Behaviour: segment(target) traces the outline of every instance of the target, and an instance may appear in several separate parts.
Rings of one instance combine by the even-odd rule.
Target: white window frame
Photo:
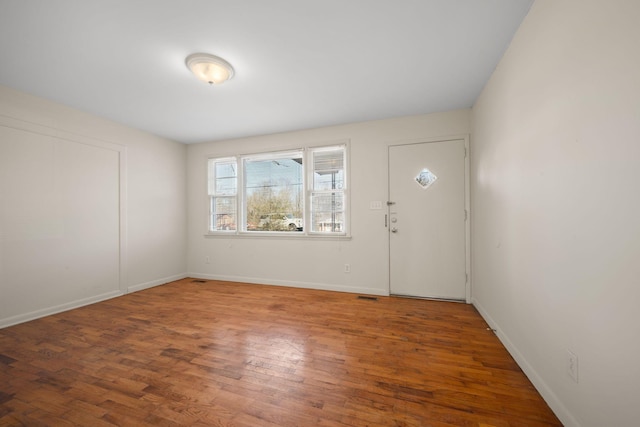
[[[307,204],[305,211],[307,214],[305,225],[309,224],[308,231],[309,235],[327,235],[331,236],[338,235],[348,235],[349,225],[349,195],[348,191],[349,187],[348,166],[347,164],[348,156],[347,144],[336,144],[326,146],[312,147],[308,149],[305,157],[306,167],[305,172],[307,176],[307,186],[305,194],[305,200]],[[316,230],[316,231],[311,230],[312,219],[313,213],[311,203],[314,194],[330,193],[333,192],[342,193],[344,210],[343,214],[344,220],[341,232]],[[321,190],[314,189],[314,175],[315,171],[314,164],[314,153],[334,151],[340,148],[343,150],[343,184],[341,189]]]
[[[223,233],[227,234],[236,232],[240,221],[240,215],[237,211],[238,203],[238,191],[241,184],[241,180],[238,173],[237,161],[236,157],[208,158],[207,165],[207,191],[208,199],[207,208],[208,212],[207,227],[210,232]],[[231,197],[235,198],[236,212],[236,230],[212,230],[215,222],[214,207],[214,199],[219,198],[227,198]],[[216,163],[229,163],[233,161],[236,165],[235,176],[236,174],[235,190],[234,194],[222,192],[223,193],[218,193],[216,189],[216,182],[217,178],[214,174],[213,180],[210,176],[212,162],[214,171]]]
[[[290,159],[299,155],[302,159],[302,166],[303,170],[302,179],[302,197],[305,198],[305,165],[305,149],[293,149],[295,150],[277,151],[238,156],[237,157],[238,164],[241,164],[240,171],[242,175],[242,186],[240,189],[241,196],[237,202],[238,204],[237,209],[240,209],[240,214],[243,226],[238,231],[242,233],[263,235],[268,234],[299,234],[302,232],[276,231],[251,231],[246,229],[247,219],[247,208],[246,203],[247,199],[246,176],[246,162],[257,161],[275,161],[285,159]],[[303,204],[303,224],[306,224],[306,209],[307,211],[306,200]]]
[[[208,200],[207,205],[207,229],[206,236],[214,237],[218,236],[231,237],[310,238],[350,238],[350,202],[349,161],[349,141],[339,141],[331,144],[289,149],[268,151],[256,153],[207,157],[207,166],[212,162],[235,161],[237,184],[236,189],[236,230],[212,230],[213,224],[213,218],[211,210],[213,195],[210,194],[209,165],[206,172]],[[294,232],[280,231],[261,231],[247,230],[245,174],[245,162],[249,161],[287,158],[298,153],[302,153],[303,181],[303,230]],[[342,231],[311,231],[312,211],[311,198],[314,193],[313,168],[313,153],[332,150],[343,149],[343,188],[334,190],[342,193],[344,198],[344,222]]]

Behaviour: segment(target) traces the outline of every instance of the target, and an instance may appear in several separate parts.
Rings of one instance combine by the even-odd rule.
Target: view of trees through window
[[[302,153],[295,153],[286,157],[258,160],[244,159],[245,187],[245,201],[247,225],[247,231],[302,231],[304,212]]]
[[[286,152],[279,152],[215,159],[210,159],[208,169],[210,209],[209,231],[257,232],[340,233],[345,233],[346,177],[345,145]],[[310,168],[309,176],[305,175],[305,164]],[[310,211],[307,216],[306,207]]]

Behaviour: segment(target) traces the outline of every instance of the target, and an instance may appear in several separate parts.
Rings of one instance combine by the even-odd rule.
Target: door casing
[[[471,244],[470,240],[471,230],[470,181],[470,138],[468,134],[443,137],[418,138],[414,139],[394,141],[387,144],[387,157],[389,162],[389,153],[390,147],[404,145],[427,143],[433,143],[463,140],[465,152],[464,161],[464,202],[466,215],[464,224],[465,244],[465,268],[466,272],[465,295],[465,303],[471,303],[472,291],[471,256],[470,250]],[[385,224],[389,237],[392,224],[388,219],[390,218],[390,209],[387,210]],[[391,243],[389,238],[387,245],[388,262],[391,263]],[[388,290],[391,295],[391,267],[389,264]],[[388,175],[388,190],[390,187],[389,165],[388,163],[387,177]],[[390,194],[387,199],[390,200]]]

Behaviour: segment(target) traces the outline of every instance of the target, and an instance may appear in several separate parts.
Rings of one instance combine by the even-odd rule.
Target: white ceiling
[[[8,86],[183,143],[201,142],[471,107],[534,0],[159,0],[0,0],[0,84]],[[230,81],[214,88],[197,80],[184,65],[186,56],[197,51],[219,55],[234,65],[236,76]]]

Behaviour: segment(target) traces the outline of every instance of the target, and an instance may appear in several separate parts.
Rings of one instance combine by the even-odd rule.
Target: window
[[[234,158],[213,160],[209,161],[209,169],[208,173],[209,177],[208,190],[210,206],[210,219],[209,230],[236,230],[238,221],[237,210],[237,164]]]
[[[345,235],[347,230],[346,215],[347,198],[346,163],[346,145],[340,145],[282,152],[263,153],[251,155],[209,159],[208,169],[209,221],[209,232],[219,232],[239,234],[269,235],[283,233],[302,235]]]
[[[297,152],[283,153],[246,157],[242,159],[244,174],[244,211],[247,222],[246,231],[303,231],[304,200],[303,195],[303,159],[302,150]]]
[[[312,231],[321,232],[340,232],[344,231],[345,215],[345,197],[344,193],[345,185],[345,154],[344,149],[332,147],[324,149],[311,150],[312,161],[311,210],[311,220]]]

